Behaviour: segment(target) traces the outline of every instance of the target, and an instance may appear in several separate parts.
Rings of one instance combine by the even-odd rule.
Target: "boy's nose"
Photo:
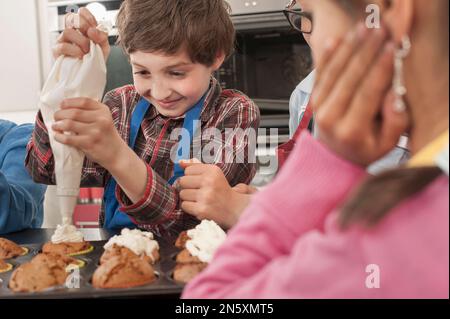
[[[155,99],[161,101],[162,101],[170,97],[171,95],[171,90],[165,84],[160,82],[154,81],[151,88],[151,96]]]

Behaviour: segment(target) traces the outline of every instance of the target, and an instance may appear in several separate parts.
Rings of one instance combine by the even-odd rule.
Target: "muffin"
[[[189,282],[202,272],[207,266],[209,264],[203,263],[190,263],[188,264],[177,264],[175,267],[173,275],[173,279],[178,282],[185,284],[189,283]]]
[[[56,260],[51,260],[45,257],[34,258],[31,262],[23,264],[13,272],[9,284],[10,289],[15,292],[38,292],[53,287],[64,285],[68,275],[66,271],[64,263]]]
[[[120,246],[116,244],[113,244],[113,246],[105,250],[100,259],[100,264],[104,264],[112,258],[118,256],[122,256],[127,258],[131,258],[135,257],[143,259],[145,261],[150,264],[153,264],[160,259],[159,251],[157,250],[153,250],[152,255],[153,256],[148,256],[145,254],[138,255],[133,252],[133,251],[126,247]]]
[[[92,251],[94,248],[89,242],[85,241],[82,233],[72,224],[70,218],[63,218],[63,222],[62,225],[58,225],[54,233],[51,238],[51,241],[45,244],[42,249],[42,252],[46,252],[55,253],[62,255],[71,256],[86,254]]]
[[[63,267],[67,270],[66,271],[76,267],[81,268],[85,265],[84,261],[80,260],[67,256],[54,253],[45,252],[37,255],[33,258],[33,261],[36,261],[46,263],[50,265],[57,264],[62,267]]]
[[[153,267],[147,262],[141,258],[135,256],[133,257],[127,257],[123,256],[114,256],[110,258],[104,263],[97,268],[93,275],[92,284],[95,288],[109,289],[118,288],[128,288],[140,286],[152,283],[156,278]]]
[[[75,256],[89,253],[93,250],[93,246],[89,242],[84,241],[80,242],[67,243],[65,242],[59,243],[55,243],[49,242],[45,244],[42,249],[42,253],[55,253],[60,255],[71,256]]]
[[[176,263],[179,264],[180,264],[201,263],[203,262],[197,257],[193,256],[192,256],[190,252],[186,249],[183,249],[176,257]]]
[[[180,249],[184,249],[187,241],[190,239],[188,235],[188,231],[184,231],[180,233],[175,243],[175,247]]]
[[[0,273],[2,273],[10,271],[13,267],[12,265],[5,262],[4,260],[0,259]]]
[[[22,256],[28,253],[28,249],[23,247],[19,246],[13,242],[4,238],[0,238],[0,259],[7,259],[14,258],[20,256]]]
[[[159,245],[151,232],[147,232],[136,229],[131,230],[126,228],[121,231],[121,234],[113,237],[104,245],[105,252],[102,257],[103,261],[111,257],[124,254],[126,256],[137,256],[142,258],[148,262],[153,264],[160,259],[159,249]]]
[[[183,250],[176,255],[176,265],[173,272],[173,279],[181,283],[188,283],[206,268],[211,261],[215,252],[225,239],[227,234],[214,222],[205,220],[192,230],[181,232],[175,243],[176,247]]]
[[[206,268],[208,264],[201,261],[198,257],[192,256],[190,252],[186,249],[183,249],[176,257],[176,265],[173,274],[173,278],[177,281],[183,283],[187,283],[189,282]]]

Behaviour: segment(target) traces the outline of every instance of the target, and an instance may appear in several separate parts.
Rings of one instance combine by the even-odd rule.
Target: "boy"
[[[54,127],[56,141],[81,149],[87,156],[83,170],[82,187],[105,186],[105,200],[101,210],[100,222],[106,228],[140,227],[161,235],[167,233],[177,234],[181,231],[192,227],[198,222],[195,218],[181,211],[176,184],[183,173],[178,163],[181,146],[188,145],[191,152],[185,158],[198,157],[198,153],[194,154],[195,146],[220,145],[216,153],[218,159],[214,164],[221,169],[230,184],[249,183],[255,174],[255,163],[249,163],[246,150],[251,146],[245,136],[230,136],[224,133],[226,129],[257,130],[259,123],[259,112],[257,107],[248,97],[234,90],[222,90],[212,75],[232,52],[235,34],[229,15],[228,5],[222,0],[136,0],[123,2],[117,18],[120,44],[130,59],[133,71],[134,85],[129,85],[107,93],[102,103],[83,98],[65,100],[56,114]],[[97,22],[87,9],[81,9],[78,15],[69,15],[66,20],[66,27],[55,50],[55,56],[63,55],[81,58],[89,49],[89,39],[101,46],[106,59],[109,52],[108,37],[95,29]],[[54,164],[47,133],[39,113],[35,131],[30,142],[26,164],[35,180],[44,183],[54,183]],[[200,138],[198,132],[219,128],[220,134],[211,139]],[[189,132],[187,138],[184,133],[179,144],[177,133],[183,127]],[[222,156],[231,147],[233,152],[231,158],[224,160]],[[246,156],[242,164],[237,163],[236,158],[242,154]],[[202,127],[196,129],[198,121]],[[74,133],[69,135],[62,132]]]
[[[29,228],[40,228],[43,220],[43,204],[46,187],[45,186],[34,183],[23,165],[26,151],[26,145],[31,135],[33,128],[31,124],[19,125],[0,119],[0,235],[18,231]]]

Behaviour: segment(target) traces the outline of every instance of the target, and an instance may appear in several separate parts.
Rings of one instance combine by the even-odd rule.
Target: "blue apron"
[[[179,161],[183,159],[190,159],[190,146],[193,140],[199,121],[206,95],[206,93],[197,104],[187,112],[184,121],[183,128],[189,132],[189,139],[183,134],[178,146],[174,168],[173,176],[168,181],[171,186],[176,180],[184,175],[184,171],[179,164]],[[117,184],[112,175],[105,188],[104,198],[105,208],[105,219],[103,227],[109,229],[136,228],[136,224],[132,222],[129,216],[119,210],[119,204],[115,195],[115,191]],[[151,105],[147,100],[141,98],[134,110],[131,121],[130,128],[130,134],[129,147],[134,149],[140,126],[147,112]],[[187,153],[182,151],[187,149]]]

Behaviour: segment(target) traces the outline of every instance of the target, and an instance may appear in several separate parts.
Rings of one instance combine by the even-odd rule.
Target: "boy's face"
[[[161,52],[147,52],[137,51],[129,55],[132,66],[134,82],[136,88],[139,94],[146,99],[151,102],[161,115],[172,118],[181,117],[200,100],[209,88],[210,80],[212,73],[218,69],[223,62],[223,57],[218,57],[213,65],[209,67],[198,63],[193,63],[185,51],[181,49],[181,52],[171,56]]]

